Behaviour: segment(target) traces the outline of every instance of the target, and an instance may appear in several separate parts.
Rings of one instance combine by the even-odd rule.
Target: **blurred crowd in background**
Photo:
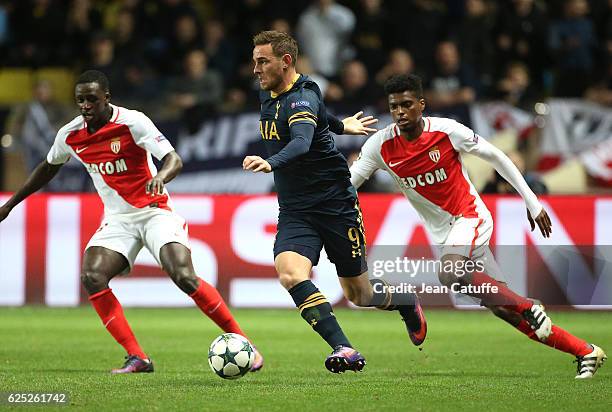
[[[2,145],[5,149],[15,143],[27,146],[25,162],[29,170],[44,157],[57,129],[75,114],[71,98],[73,82],[57,80],[58,69],[65,80],[85,69],[96,69],[108,74],[114,103],[145,111],[155,122],[178,121],[192,134],[206,118],[258,110],[257,85],[252,74],[252,35],[264,29],[274,29],[291,33],[299,42],[298,72],[312,76],[322,89],[328,107],[336,113],[351,114],[364,108],[378,114],[387,111],[381,84],[393,73],[418,73],[423,79],[429,112],[464,119],[471,103],[491,100],[502,101],[531,113],[537,103],[551,97],[579,98],[608,107],[612,106],[612,0],[355,0],[349,1],[317,0],[157,0],[40,0],[0,1],[0,78],[16,87],[19,71],[29,71],[32,89],[17,91],[0,99],[4,109],[0,115],[5,130]],[[57,75],[55,80],[38,75],[46,70]],[[57,181],[55,189],[61,191],[65,182]]]

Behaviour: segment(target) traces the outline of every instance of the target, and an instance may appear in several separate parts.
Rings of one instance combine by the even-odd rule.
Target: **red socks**
[[[129,355],[136,355],[143,359],[148,359],[146,354],[142,350],[139,345],[124,315],[122,307],[112,292],[111,288],[107,288],[88,297],[90,301],[106,328],[117,342],[124,347]]]
[[[143,359],[148,359],[147,355],[141,349],[126,319],[121,305],[110,288],[104,290],[89,296],[89,300],[98,314],[103,324],[116,341],[123,346],[129,355],[136,355]],[[196,303],[201,310],[226,332],[236,333],[241,335],[246,336],[233,317],[219,293],[214,287],[200,279],[200,284],[197,290],[190,296]]]
[[[516,312],[520,314],[524,311],[530,309],[533,304],[533,302],[515,293],[511,290],[503,283],[497,281],[485,273],[480,272],[472,273],[472,280],[471,285],[478,286],[488,283],[498,288],[498,293],[484,293],[474,294],[475,297],[481,298],[485,304],[499,305]]]
[[[523,320],[517,327],[517,329],[532,339],[555,349],[577,356],[585,356],[593,350],[586,341],[574,336],[568,332],[553,324],[551,334],[545,342],[541,342],[537,337],[527,321]]]
[[[200,283],[198,289],[189,296],[193,299],[202,312],[215,322],[224,332],[232,333],[236,333],[246,337],[238,324],[233,317],[226,304],[216,288],[199,278]]]
[[[526,320],[522,320],[516,328],[530,338],[558,350],[577,356],[584,356],[592,351],[590,345],[585,341],[572,335],[556,325],[552,325],[552,331],[546,342],[541,342],[537,337]],[[478,272],[473,274],[472,285],[479,285],[487,283],[498,287],[498,293],[481,294],[477,295],[486,303],[490,302],[516,312],[520,314],[524,311],[530,309],[533,304],[531,301],[518,295],[512,291],[504,284],[497,281],[486,274]]]

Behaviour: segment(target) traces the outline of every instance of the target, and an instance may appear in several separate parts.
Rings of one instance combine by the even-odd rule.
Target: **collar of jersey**
[[[296,75],[292,81],[284,90],[277,94],[277,93],[271,91],[271,98],[275,98],[284,93],[285,93],[291,89],[297,81],[299,79],[300,75],[299,73],[296,73]]]

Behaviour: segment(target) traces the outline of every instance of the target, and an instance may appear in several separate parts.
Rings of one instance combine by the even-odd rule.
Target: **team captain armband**
[[[288,119],[288,123],[291,127],[294,123],[303,121],[311,123],[316,126],[317,124],[317,116],[310,112],[306,111],[301,111],[291,115]]]

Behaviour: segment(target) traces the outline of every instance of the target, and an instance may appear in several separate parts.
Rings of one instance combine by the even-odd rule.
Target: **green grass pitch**
[[[336,314],[352,342],[367,358],[368,363],[363,373],[329,374],[322,363],[329,349],[293,310],[235,310],[236,316],[266,357],[265,369],[236,381],[224,381],[210,371],[206,357],[208,344],[220,333],[197,309],[126,309],[126,314],[141,344],[155,362],[156,373],[112,377],[107,370],[122,365],[124,352],[110,337],[91,308],[59,309],[26,307],[0,309],[0,392],[42,392],[59,391],[69,393],[72,410],[189,410],[238,411],[259,410],[308,411],[467,410],[556,410],[612,410],[612,363],[604,366],[591,381],[575,381],[572,357],[531,341],[488,313],[479,311],[427,310],[429,334],[421,352],[411,344],[396,313],[383,313],[372,310],[337,310]],[[558,325],[601,346],[612,355],[612,312],[577,313],[552,311],[550,315]]]

